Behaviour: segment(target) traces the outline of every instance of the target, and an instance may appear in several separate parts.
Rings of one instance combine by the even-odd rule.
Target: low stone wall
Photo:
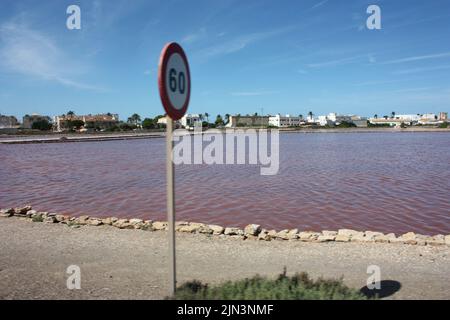
[[[341,229],[337,231],[324,231],[320,232],[306,231],[300,231],[297,229],[288,229],[279,231],[263,229],[260,225],[255,224],[251,224],[242,229],[234,227],[224,227],[217,225],[210,225],[201,223],[187,222],[176,222],[175,229],[178,232],[207,234],[222,237],[230,237],[234,238],[267,241],[277,240],[311,242],[352,242],[375,243],[396,243],[400,244],[429,246],[450,245],[450,235],[441,235],[429,236],[417,234],[410,232],[397,237],[394,233],[384,234],[379,232],[369,231],[362,232],[348,229]],[[31,206],[23,206],[23,207],[3,209],[0,210],[0,217],[11,217],[15,216],[29,219],[34,222],[55,223],[61,223],[74,228],[78,228],[82,226],[98,226],[105,225],[115,227],[121,229],[138,229],[146,231],[154,231],[167,230],[169,224],[164,221],[157,221],[137,219],[121,219],[113,217],[103,218],[98,218],[87,216],[73,217],[66,215],[56,213],[40,212],[33,210]]]

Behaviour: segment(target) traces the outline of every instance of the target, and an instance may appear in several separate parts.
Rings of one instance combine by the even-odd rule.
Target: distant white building
[[[352,120],[352,116],[348,115],[339,115],[336,113],[329,113],[327,117],[328,117],[328,119],[332,121],[337,125],[341,124],[343,122],[351,122]]]
[[[418,122],[420,120],[421,116],[420,114],[405,114],[401,115],[395,115],[395,118],[401,120],[405,121],[406,122],[412,122],[410,123]]]
[[[322,115],[318,117],[318,121],[317,122],[322,126],[329,126],[338,125],[344,122],[352,123],[354,119],[355,120],[361,120],[362,118],[358,116],[344,115],[339,115],[336,113],[330,113],[327,115]]]
[[[275,115],[277,116],[270,116],[269,119],[269,124],[270,126],[279,127],[287,127],[300,126],[300,124],[304,121],[299,117],[295,117],[288,115],[282,116],[279,114]]]
[[[334,124],[334,122],[327,117],[329,116],[322,115],[318,117],[318,122],[320,126],[333,126]]]
[[[193,127],[197,124],[195,123],[200,123],[200,126],[202,121],[199,114],[185,114],[180,120],[181,125],[185,128],[189,129],[190,128],[195,128]]]
[[[439,120],[439,116],[433,113],[428,113],[422,115],[419,120],[418,123],[424,125],[429,125],[438,124],[443,122],[445,121]]]

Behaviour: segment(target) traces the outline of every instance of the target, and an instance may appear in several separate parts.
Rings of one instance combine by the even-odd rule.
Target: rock
[[[268,235],[271,239],[275,239],[277,235],[277,231],[275,230],[270,230],[269,232],[268,230]]]
[[[390,233],[382,236],[376,236],[375,238],[375,242],[382,243],[395,243],[397,239],[395,234],[394,233]]]
[[[153,222],[152,226],[154,230],[167,230],[168,228],[168,223],[166,222],[154,221],[156,222]]]
[[[208,225],[201,223],[190,223],[190,225],[197,227],[197,233],[208,234],[212,234],[213,232],[213,231]]]
[[[30,218],[38,212],[35,210],[28,210],[26,214],[27,218]]]
[[[181,232],[191,233],[195,233],[199,231],[200,226],[199,226],[196,224],[188,224],[186,225],[182,225],[178,227],[178,231]]]
[[[81,216],[75,219],[75,223],[79,225],[87,225],[88,223],[88,221],[90,217],[86,215],[85,216]]]
[[[335,240],[336,236],[334,235],[327,235],[321,234],[323,235],[319,235],[316,241],[321,242],[330,242]]]
[[[276,239],[287,240],[289,240],[289,231],[290,230],[287,229],[279,231],[276,235]]]
[[[384,236],[384,234],[380,232],[367,231],[364,233],[365,237],[367,237],[372,239],[376,239],[374,238],[376,237]]]
[[[103,224],[101,220],[102,219],[89,219],[88,222],[89,225],[94,226],[99,226]]]
[[[302,242],[303,241],[309,242],[316,241],[320,234],[316,232],[307,231],[305,232],[300,232],[299,234],[299,238]]]
[[[350,236],[346,235],[338,234],[337,236],[336,234],[335,241],[338,242],[349,242],[350,240]]]
[[[120,219],[113,223],[113,227],[114,226],[120,229],[134,229],[134,225],[133,225],[130,223],[129,223],[128,219]]]
[[[3,217],[9,217],[13,216],[15,211],[14,210],[13,208],[7,208],[9,209],[4,209],[0,210],[0,216]]]
[[[448,245],[450,245],[450,235],[446,235],[445,238],[445,243]]]
[[[261,226],[256,224],[248,224],[244,229],[245,236],[246,235],[257,236],[261,231]]]
[[[237,236],[242,236],[244,235],[244,231],[238,228],[232,227],[227,227],[226,229],[225,227],[224,233],[225,235],[232,236],[236,235]]]
[[[349,229],[339,229],[338,231],[338,235],[350,237],[350,238],[356,235],[364,235],[362,234],[364,233]]]
[[[180,231],[181,228],[185,226],[188,226],[189,224],[189,222],[183,221],[177,221],[179,222],[175,222],[175,231]]]
[[[322,235],[329,236],[337,236],[338,232],[336,231],[332,231],[324,230],[326,231],[322,231]]]
[[[410,233],[403,234],[401,237],[402,239],[407,240],[415,240],[416,238],[416,234],[413,232],[408,232]]]
[[[138,219],[134,218],[135,219],[131,219],[130,218],[129,223],[134,226],[135,229],[141,229],[143,225],[143,221],[142,219]]]
[[[358,234],[354,235],[351,238],[351,242],[373,242],[375,237],[374,235],[370,235],[368,236],[363,233]]]
[[[270,241],[272,239],[271,236],[270,236],[268,231],[264,229],[262,229],[258,235],[258,237],[257,235],[258,240],[266,241]]]
[[[153,221],[151,220],[145,220],[142,225],[141,230],[148,231],[154,231],[153,227],[152,224],[153,226]]]
[[[66,223],[71,220],[69,219],[72,218],[68,215],[64,215],[58,214],[55,216],[55,220],[56,218],[57,222],[62,223]]]
[[[102,219],[102,223],[106,225],[112,225],[119,220],[118,218],[114,217],[110,217]]]
[[[416,234],[414,232],[411,232],[404,234],[398,238],[405,244],[414,245],[418,244],[418,242],[416,238]],[[418,239],[419,239],[421,243],[425,240],[424,239],[419,237]]]
[[[435,236],[430,239],[426,241],[428,245],[433,246],[438,246],[445,245],[445,237],[441,235],[437,235],[439,236]]]
[[[297,229],[291,229],[290,231],[289,229],[288,236],[288,240],[295,240],[299,239],[299,230]]]
[[[224,233],[225,228],[221,226],[217,225],[209,225],[209,228],[213,231],[213,235],[220,235]]]
[[[23,207],[14,208],[14,214],[17,215],[26,215],[27,212],[31,210],[32,210],[32,206],[28,205]]]
[[[53,216],[48,216],[46,217],[42,220],[46,223],[57,223],[57,221],[55,217]]]
[[[383,234],[384,235],[378,235],[374,236],[374,239],[375,243],[389,243],[389,238]]]

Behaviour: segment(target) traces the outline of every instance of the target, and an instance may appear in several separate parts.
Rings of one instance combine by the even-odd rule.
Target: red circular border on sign
[[[191,85],[189,64],[188,63],[187,58],[182,48],[177,42],[172,42],[165,45],[161,53],[159,62],[158,77],[158,83],[161,101],[166,112],[173,120],[178,120],[183,117],[187,110],[190,98],[190,93]],[[174,107],[171,102],[168,95],[164,77],[166,73],[167,64],[172,54],[177,53],[182,57],[186,67],[188,83],[187,94],[186,100],[182,108],[179,110]]]

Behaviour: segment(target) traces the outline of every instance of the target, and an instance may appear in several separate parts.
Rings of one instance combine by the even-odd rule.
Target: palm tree
[[[299,116],[300,120],[303,120],[303,115],[301,113]]]
[[[141,117],[137,114],[136,113],[134,114],[130,117],[128,118],[127,122],[133,124],[137,126],[141,121]]]
[[[225,114],[225,117],[224,117],[226,125],[228,123],[230,118],[230,114]]]
[[[205,117],[207,122],[209,123],[209,115],[206,111],[205,113]]]
[[[394,111],[392,112],[391,113],[391,118],[395,118],[396,113]]]
[[[217,125],[223,125],[223,123],[224,123],[222,118],[220,114],[218,114],[216,118],[215,123]]]
[[[308,116],[312,122],[313,119],[313,112],[311,111],[308,112]]]
[[[376,113],[374,116],[375,119],[378,119],[378,115]]]
[[[72,111],[71,111],[67,112],[67,114],[68,116],[72,116],[76,114]]]

